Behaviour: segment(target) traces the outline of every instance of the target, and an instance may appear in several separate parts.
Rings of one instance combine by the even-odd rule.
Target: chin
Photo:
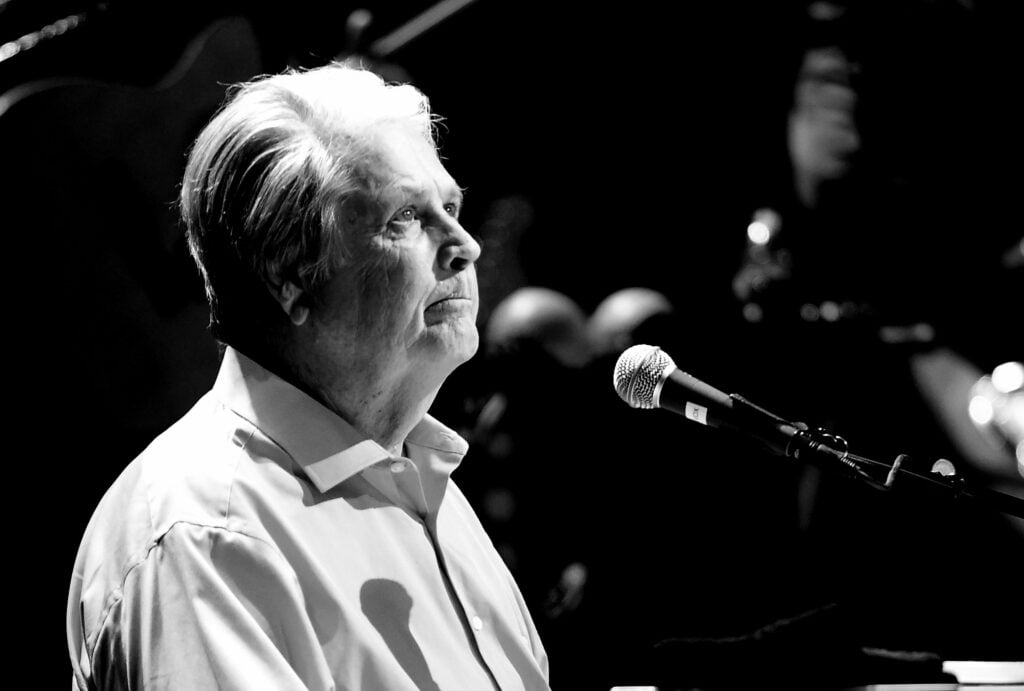
[[[477,330],[474,325],[470,333],[465,334],[460,340],[452,349],[451,356],[456,365],[460,365],[471,359],[477,352],[479,345],[479,338]]]
[[[428,360],[438,366],[443,366],[447,368],[446,375],[460,365],[471,359],[477,352],[479,345],[479,336],[475,324],[471,324],[467,327],[447,324],[445,328],[431,332],[426,340],[421,342],[421,354]]]

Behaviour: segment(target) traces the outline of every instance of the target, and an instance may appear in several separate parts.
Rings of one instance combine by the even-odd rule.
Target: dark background
[[[544,286],[570,296],[587,315],[612,291],[636,285],[661,291],[675,306],[674,320],[653,331],[685,370],[786,414],[838,427],[868,455],[907,451],[928,459],[957,453],[908,381],[905,353],[877,347],[862,322],[842,332],[746,324],[731,290],[752,210],[786,196],[785,119],[802,50],[817,40],[801,3],[631,3],[605,7],[478,0],[390,55],[378,69],[417,83],[445,119],[440,141],[448,168],[467,189],[465,225],[483,236],[481,327],[499,300],[520,285]],[[18,413],[9,430],[14,536],[7,561],[27,646],[39,655],[39,671],[66,683],[63,625],[67,584],[79,539],[98,498],[131,457],[206,390],[216,369],[216,347],[206,334],[201,285],[186,255],[172,206],[188,143],[221,100],[223,85],[290,66],[312,66],[374,43],[429,6],[428,2],[366,3],[374,18],[356,47],[345,39],[346,3],[143,2],[95,4],[0,2],[0,45],[82,12],[79,26],[0,63],[0,92],[21,94],[0,118],[0,226],[8,243],[10,363]],[[607,356],[579,369],[565,369],[524,347],[505,361],[486,352],[454,375],[435,406],[438,416],[472,436],[481,401],[500,389],[511,403],[503,423],[518,441],[511,456],[480,444],[457,475],[514,568],[548,644],[557,688],[591,688],[647,679],[649,644],[669,637],[736,635],[826,603],[873,603],[863,643],[936,651],[946,657],[1024,656],[1024,645],[1001,632],[1019,624],[1020,541],[1001,520],[927,502],[901,504],[824,479],[810,526],[797,516],[806,472],[675,420],[634,415],[612,394]],[[1020,238],[1020,108],[1009,2],[906,1],[855,5],[852,39],[863,65],[861,124],[870,171],[900,192],[857,206],[844,240],[823,250],[849,286],[883,298],[870,328],[889,319],[935,324],[941,339],[983,371],[1020,356],[1020,273],[999,260]],[[561,568],[576,560],[590,575],[581,605],[566,612],[549,607]],[[512,520],[491,502],[497,487],[513,498]],[[226,17],[244,17],[198,45],[196,37]],[[89,81],[54,91],[25,86],[52,79]]]

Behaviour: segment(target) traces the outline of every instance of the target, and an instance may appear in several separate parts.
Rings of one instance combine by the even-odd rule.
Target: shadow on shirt
[[[380,634],[389,649],[410,679],[427,681],[417,683],[421,691],[441,691],[433,678],[423,652],[414,638],[408,625],[413,602],[411,597],[403,586],[391,579],[368,579],[360,589],[360,600],[363,613]],[[404,622],[406,626],[396,628],[394,624],[399,621]]]

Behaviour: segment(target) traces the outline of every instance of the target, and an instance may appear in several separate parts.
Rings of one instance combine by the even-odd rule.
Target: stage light
[[[771,237],[771,231],[767,224],[761,221],[752,221],[747,228],[747,235],[751,242],[760,245],[766,245],[769,241]]]
[[[993,371],[991,377],[993,385],[997,390],[1003,393],[1010,393],[1024,387],[1024,366],[1019,362],[1006,362],[996,367]]]
[[[968,412],[972,420],[979,425],[987,425],[992,421],[994,413],[993,407],[991,401],[983,395],[976,395],[970,401],[968,407]]]

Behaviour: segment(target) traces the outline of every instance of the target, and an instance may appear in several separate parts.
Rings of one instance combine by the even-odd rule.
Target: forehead
[[[401,194],[399,195],[437,193],[444,197],[459,193],[459,187],[439,159],[436,149],[421,133],[410,127],[398,125],[388,125],[377,129],[367,142],[367,153],[358,176],[370,192],[375,195]]]

